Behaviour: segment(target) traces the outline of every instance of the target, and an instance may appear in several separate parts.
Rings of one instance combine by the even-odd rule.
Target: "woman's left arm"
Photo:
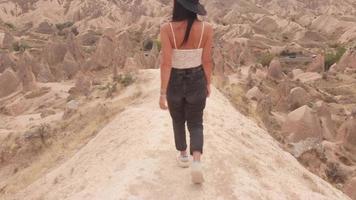
[[[212,53],[213,47],[213,42],[214,32],[212,27],[210,24],[206,26],[206,38],[207,38],[205,43],[203,49],[202,61],[205,74],[207,82],[207,86],[208,94],[206,95],[210,96],[211,90],[211,82],[213,63]]]

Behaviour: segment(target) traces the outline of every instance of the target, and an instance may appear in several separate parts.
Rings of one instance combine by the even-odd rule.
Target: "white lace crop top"
[[[201,44],[204,32],[204,28],[205,28],[204,22],[203,21],[203,25],[200,39],[199,44],[197,49],[178,49],[177,46],[176,42],[175,35],[172,24],[170,23],[171,31],[172,31],[175,48],[173,49],[172,56],[172,66],[173,68],[184,69],[196,67],[200,66],[202,63],[202,58],[203,48],[201,48]]]

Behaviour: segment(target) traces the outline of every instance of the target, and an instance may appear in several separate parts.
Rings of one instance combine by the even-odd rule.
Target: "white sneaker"
[[[201,162],[197,161],[193,161],[192,165],[191,166],[191,172],[192,182],[196,184],[200,184],[204,182],[203,174],[202,171],[202,167]]]
[[[187,155],[184,156],[179,153],[179,155],[177,157],[177,161],[179,166],[183,168],[185,168],[189,167],[189,156]]]

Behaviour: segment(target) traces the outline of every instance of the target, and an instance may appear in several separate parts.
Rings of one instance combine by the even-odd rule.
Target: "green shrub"
[[[342,47],[338,47],[336,51],[336,58],[338,62],[345,53],[346,51],[346,48]]]
[[[326,53],[325,58],[325,69],[328,70],[329,70],[331,66],[339,61],[346,51],[347,50],[343,47],[339,47],[337,48],[336,48],[335,52]]]
[[[154,42],[157,46],[158,51],[162,50],[161,49],[161,41],[159,39],[155,39],[157,40],[154,40]]]
[[[128,74],[129,75],[124,76],[124,77],[121,83],[126,87],[127,86],[131,85],[134,81],[134,80],[133,76]]]
[[[133,76],[134,75],[128,74],[121,74],[119,75],[115,77],[114,76],[114,81],[115,81],[121,84],[125,87],[126,87],[132,84],[135,80]]]
[[[272,61],[275,56],[276,55],[274,55],[270,53],[265,53],[263,54],[257,58],[257,62],[263,65],[264,66],[269,66],[270,62]]]

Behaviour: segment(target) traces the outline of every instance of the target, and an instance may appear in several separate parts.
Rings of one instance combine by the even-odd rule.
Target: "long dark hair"
[[[187,20],[188,23],[184,38],[183,42],[182,42],[181,46],[187,42],[189,38],[193,23],[197,18],[197,14],[185,8],[179,3],[178,4],[177,0],[174,0],[174,4],[173,11],[172,21],[182,21]]]

